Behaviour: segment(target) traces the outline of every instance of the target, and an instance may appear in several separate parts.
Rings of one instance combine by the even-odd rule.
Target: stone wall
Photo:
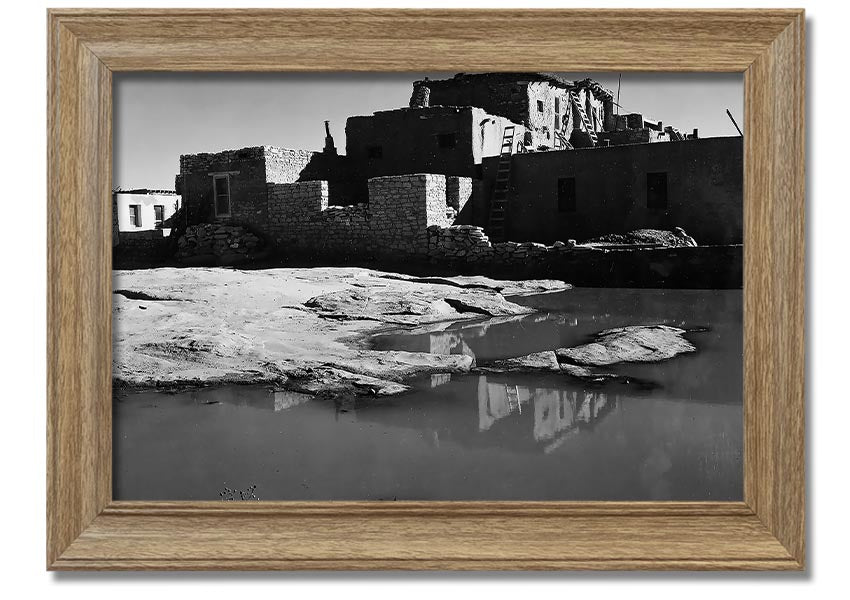
[[[265,183],[293,183],[303,179],[302,174],[315,160],[319,153],[310,151],[266,146],[264,152],[266,166],[265,177]]]
[[[382,251],[424,255],[427,251],[427,227],[434,225],[450,225],[446,202],[446,177],[442,175],[428,174],[414,174],[410,175],[381,177],[370,179],[368,183],[369,195],[369,212],[371,232],[374,239]]]
[[[191,257],[207,257],[214,258],[226,264],[233,264],[252,258],[260,248],[262,244],[260,238],[243,227],[214,223],[207,223],[188,227],[185,232],[178,240],[176,258],[185,259]]]
[[[446,179],[446,204],[455,210],[458,214],[462,212],[466,204],[470,199],[472,195],[472,179],[467,177],[462,177],[448,176]]]
[[[176,181],[178,192],[183,198],[183,206],[187,212],[186,222],[190,225],[202,223],[219,222],[251,226],[259,228],[266,220],[266,166],[265,147],[260,146],[220,152],[185,155],[180,156],[180,172]],[[216,172],[229,174],[229,180],[231,199],[231,210],[229,215],[216,215],[213,197],[213,176]]]
[[[370,201],[368,205],[328,206],[328,186],[326,181],[318,181],[268,185],[269,219],[266,229],[269,237],[276,245],[318,252],[341,253],[352,255],[390,255],[394,256],[417,255],[423,257],[428,253],[428,226],[449,226],[456,211],[446,206],[446,179],[443,175],[415,174],[374,178],[368,181]],[[467,185],[456,181],[458,198]]]
[[[484,232],[483,228],[469,225],[453,225],[448,227],[434,226],[428,227],[428,257],[432,262],[447,263],[465,263],[498,266],[544,266],[550,261],[573,251],[575,247],[575,240],[559,241],[551,245],[528,242],[508,242],[492,243]]]
[[[163,259],[170,253],[171,249],[170,237],[166,235],[162,229],[156,230],[146,230],[117,233],[117,243],[112,243],[116,261],[121,264],[126,264],[127,261],[155,261]]]

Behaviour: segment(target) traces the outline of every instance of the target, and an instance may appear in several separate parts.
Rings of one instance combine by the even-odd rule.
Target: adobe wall
[[[503,116],[516,123],[523,123],[528,117],[528,97],[526,92],[527,82],[523,84],[510,75],[493,73],[486,76],[460,77],[441,80],[414,83],[422,83],[430,89],[429,101],[431,106],[467,106],[480,107],[490,114]]]
[[[726,137],[651,144],[640,144],[515,155],[512,165],[507,222],[509,239],[530,240],[546,243],[561,239],[585,240],[608,233],[622,233],[640,228],[671,229],[682,226],[700,244],[738,244],[743,240],[743,145],[741,137]],[[647,208],[646,174],[650,172],[667,172],[668,207],[662,210]],[[576,212],[559,212],[557,198],[558,178],[576,177]],[[475,224],[486,225],[486,201],[476,202]],[[485,177],[494,172],[494,162],[485,165]]]
[[[475,176],[472,108],[432,107],[419,109],[413,108],[378,112],[372,115],[349,117],[346,123],[346,153],[357,176],[356,191],[358,201],[365,202],[368,194],[367,180],[376,177],[417,173],[433,173],[469,177]],[[439,147],[439,134],[455,134],[456,142],[453,148]],[[369,156],[372,147],[381,147],[381,157]]]

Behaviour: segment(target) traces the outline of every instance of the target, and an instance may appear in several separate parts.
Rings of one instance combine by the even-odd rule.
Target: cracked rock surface
[[[696,347],[684,337],[686,330],[663,325],[633,326],[606,330],[596,334],[592,342],[572,347],[534,353],[529,355],[495,361],[478,367],[479,372],[532,372],[536,371],[559,372],[584,380],[598,382],[610,380],[624,381],[630,378],[612,373],[600,368],[622,363],[647,362],[657,362],[670,359],[684,353],[696,352]]]
[[[245,270],[218,268],[165,268],[113,271],[113,315],[113,380],[117,386],[164,387],[194,386],[242,382],[267,383],[315,394],[346,391],[358,394],[384,395],[406,390],[404,380],[417,374],[467,372],[474,366],[468,356],[365,349],[359,341],[383,328],[394,325],[416,327],[434,323],[495,316],[505,317],[530,313],[534,310],[508,301],[504,296],[567,289],[569,285],[551,281],[510,282],[483,278],[418,278],[361,268],[318,267]]]

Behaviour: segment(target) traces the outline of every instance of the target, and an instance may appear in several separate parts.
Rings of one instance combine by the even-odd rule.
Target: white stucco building
[[[181,197],[172,191],[144,189],[122,190],[113,190],[113,203],[119,232],[149,231],[163,228],[163,234],[168,235],[171,231],[163,225],[180,207]]]

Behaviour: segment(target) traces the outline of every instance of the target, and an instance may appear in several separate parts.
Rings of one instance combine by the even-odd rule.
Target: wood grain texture
[[[804,444],[803,395],[804,17],[802,11],[426,11],[52,10],[48,20],[48,428],[47,566],[53,569],[802,569],[804,565]],[[111,501],[111,324],[110,301],[111,72],[115,70],[181,70],[260,71],[502,70],[745,71],[745,484],[743,503],[482,502],[138,503]],[[503,41],[494,52],[493,36]]]
[[[47,427],[48,485],[48,562],[52,562],[104,508],[111,498],[111,258],[111,218],[111,72],[66,29],[52,19],[49,33],[48,164],[48,338]]]
[[[804,316],[804,202],[805,188],[804,155],[804,18],[800,13],[756,59],[745,74],[746,135],[745,140],[745,282],[744,331],[745,353],[745,501],[798,561],[804,562],[805,445],[804,440],[804,375],[805,371]]]

